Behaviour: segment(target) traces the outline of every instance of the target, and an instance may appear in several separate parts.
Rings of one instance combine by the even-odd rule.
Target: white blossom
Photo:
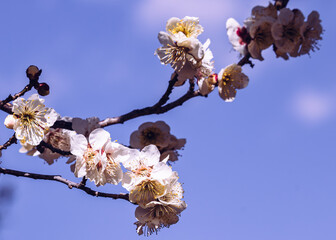
[[[160,153],[155,145],[148,145],[141,150],[143,151],[134,150],[130,152],[130,158],[123,162],[124,167],[129,170],[129,171],[124,174],[122,182],[122,186],[130,192],[129,197],[130,201],[139,205],[143,207],[150,202],[155,200],[160,197],[166,194],[168,188],[168,184],[176,177],[170,166],[169,167],[166,163],[168,159],[166,159],[160,162]]]
[[[304,21],[304,17],[300,10],[296,9],[292,11],[287,8],[283,8],[285,9],[281,9],[277,20],[272,26],[272,35],[274,39],[276,48],[280,51],[285,53],[289,53],[294,56],[297,56],[299,48],[301,42],[301,38],[300,29]]]
[[[138,130],[132,133],[130,139],[130,146],[133,148],[141,149],[151,144],[155,145],[161,153],[160,159],[163,160],[168,156],[169,156],[168,162],[172,162],[178,160],[178,154],[176,150],[180,149],[185,146],[186,140],[185,138],[178,139],[170,133],[170,127],[163,121],[158,121],[156,122],[148,122],[144,123],[139,126]]]
[[[140,125],[137,131],[133,132],[130,137],[130,146],[134,148],[141,149],[146,146],[152,144],[156,145],[159,148],[164,148],[168,146],[169,145],[170,137],[170,128],[165,122],[161,121],[156,121],[158,122],[147,122]]]
[[[138,221],[134,224],[137,226],[137,233],[140,235],[150,235],[155,232],[156,234],[162,227],[167,227],[178,222],[180,213],[184,210],[187,206],[184,201],[180,200],[183,198],[183,190],[181,184],[174,179],[170,184],[169,190],[167,192],[164,196],[160,197],[157,201],[153,201],[147,204],[144,208],[140,206],[136,208],[135,215]]]
[[[231,18],[229,18],[226,23],[227,34],[230,42],[235,50],[239,52],[243,56],[247,54],[247,52],[246,45],[251,41],[250,36],[245,26],[241,26],[235,19]]]
[[[68,152],[70,151],[70,138],[75,135],[75,132],[70,130],[57,128],[58,129],[53,129],[51,128],[49,132],[44,137],[43,141],[49,144],[53,147],[60,150]],[[19,151],[21,153],[25,153],[30,156],[37,156],[46,161],[49,165],[53,164],[56,160],[62,156],[61,154],[54,152],[47,148],[44,148],[42,153],[37,150],[36,147],[29,144],[22,144],[21,142],[22,146]]]
[[[117,143],[110,141],[110,134],[101,128],[93,130],[89,136],[89,140],[88,141],[84,135],[78,134],[71,137],[71,153],[75,155],[76,157],[75,171],[74,172],[76,177],[85,177],[91,180],[98,186],[108,183],[117,184],[122,180],[122,172],[120,162],[128,158],[128,148],[125,147]]]
[[[258,59],[262,61],[263,59],[262,54],[261,56],[261,51],[268,48],[269,47],[273,44],[274,40],[272,36],[271,29],[275,19],[270,17],[263,17],[257,20],[250,26],[249,31],[251,37],[251,41],[248,45],[248,50],[252,57],[253,58]]]
[[[204,56],[204,51],[203,47],[201,43],[198,39],[194,38],[187,38],[181,31],[173,36],[171,34],[161,31],[158,36],[159,41],[163,46],[157,49],[155,53],[159,58],[162,64],[171,64],[171,65],[178,75],[178,81],[175,86],[183,85],[186,79],[193,79],[196,73],[196,68],[200,63]]]
[[[313,51],[320,48],[317,45],[319,40],[322,40],[321,34],[323,33],[323,29],[321,25],[321,21],[319,18],[319,13],[316,11],[312,11],[309,15],[307,21],[303,23],[303,24],[300,29],[300,33],[303,39],[302,40],[302,45],[299,52],[299,55],[308,54],[311,50]]]
[[[226,68],[221,70],[218,75],[218,88],[220,97],[226,101],[227,102],[232,102],[234,99],[236,95],[236,89],[241,89],[245,88],[248,84],[249,80],[247,76],[243,73],[242,72],[242,67],[236,64],[232,64],[227,67]]]
[[[199,23],[199,19],[196,17],[191,17],[187,16],[182,19],[176,18],[178,17],[173,17],[168,20],[166,26],[166,32],[176,37],[182,36],[178,34],[181,33],[186,37],[188,38],[192,37],[197,38],[199,34],[203,33],[203,28]]]
[[[19,98],[13,101],[13,106],[12,110],[15,121],[13,128],[14,129],[16,138],[23,144],[29,144],[35,146],[39,144],[43,139],[46,133],[49,129],[49,127],[53,125],[59,116],[59,114],[55,112],[55,110],[51,108],[46,108],[44,104],[44,100],[39,98],[38,94],[34,94],[26,100],[23,98]]]

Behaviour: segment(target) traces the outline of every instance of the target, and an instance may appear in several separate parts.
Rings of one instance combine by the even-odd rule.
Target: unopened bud
[[[14,116],[12,115],[8,115],[5,119],[4,124],[8,129],[12,129],[14,128],[15,120]]]
[[[216,85],[218,82],[218,76],[215,72],[215,74],[210,75],[207,80],[209,84]]]
[[[26,73],[27,77],[32,81],[37,81],[42,72],[42,70],[41,70],[37,67],[33,65],[32,65],[27,68]]]
[[[37,90],[39,95],[44,96],[49,95],[50,91],[48,90],[50,89],[48,84],[44,83],[40,83],[38,86]]]

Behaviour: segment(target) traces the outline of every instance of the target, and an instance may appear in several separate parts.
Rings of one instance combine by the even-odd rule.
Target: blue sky
[[[271,49],[264,52],[264,62],[254,61],[256,68],[243,67],[250,80],[249,87],[238,92],[236,100],[232,103],[225,103],[215,90],[208,98],[196,98],[163,115],[147,116],[106,128],[113,138],[128,145],[130,135],[142,122],[164,120],[171,126],[171,132],[178,137],[188,139],[180,159],[172,168],[178,172],[185,191],[185,197],[188,207],[182,214],[179,223],[151,238],[167,239],[284,240],[332,240],[336,239],[336,187],[336,128],[336,88],[333,57],[335,53],[334,40],[336,35],[332,17],[336,5],[334,1],[323,2],[298,0],[290,1],[289,8],[300,8],[306,17],[313,10],[319,11],[325,31],[321,45],[321,50],[311,55],[288,60],[276,59]],[[31,63],[43,69],[41,80],[47,82],[51,88],[51,94],[46,98],[46,105],[53,108],[63,116],[84,117],[96,116],[102,119],[122,114],[134,109],[149,106],[156,102],[165,90],[172,70],[169,66],[163,66],[153,54],[159,43],[156,37],[159,31],[164,30],[167,19],[171,17],[198,16],[205,30],[199,39],[203,42],[210,37],[217,72],[224,67],[239,60],[237,54],[232,51],[226,36],[225,24],[226,18],[233,17],[242,22],[250,13],[251,8],[256,5],[267,5],[268,1],[218,0],[187,0],[182,3],[177,0],[146,0],[140,1],[98,0],[35,0],[29,1],[16,0],[1,2],[0,13],[1,30],[0,49],[0,98],[4,99],[9,94],[21,90],[26,83],[25,70]],[[0,176],[0,185],[11,185],[16,191],[0,233],[0,239],[10,240],[31,239],[99,239],[103,238],[136,239],[134,211],[136,207],[126,201],[95,198],[60,184],[5,176]],[[50,167],[38,158],[28,157],[18,152],[19,146],[12,146],[2,154],[2,167],[47,174],[59,174],[72,180],[77,180],[70,171],[65,158]],[[5,142],[13,133],[2,126],[0,130],[0,143]],[[104,186],[98,190],[112,192],[126,192],[122,187]],[[175,89],[172,99],[178,97],[188,89],[184,86]],[[1,113],[0,121],[5,120],[6,114]]]

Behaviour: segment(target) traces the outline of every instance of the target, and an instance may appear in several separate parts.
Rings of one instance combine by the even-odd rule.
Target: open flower
[[[247,30],[246,26],[241,26],[235,19],[231,18],[229,18],[226,23],[227,34],[230,42],[235,50],[239,52],[242,55],[246,55],[247,51],[246,46],[251,40],[251,38]]]
[[[163,148],[168,146],[169,145],[170,135],[170,128],[165,122],[161,121],[156,121],[158,122],[148,122],[144,123],[139,126],[138,130],[132,133],[130,139],[130,146],[134,148],[141,149],[146,146],[152,144],[156,145],[159,148]]]
[[[180,32],[173,36],[171,34],[161,31],[158,36],[159,41],[163,46],[157,49],[155,53],[159,58],[162,64],[170,64],[174,69],[178,75],[178,83],[175,85],[182,85],[186,79],[192,79],[196,73],[196,67],[204,57],[204,50],[201,43],[198,39],[194,38],[189,38],[185,36],[182,32]]]
[[[140,206],[145,207],[149,202],[153,201],[167,193],[168,185],[171,181],[171,179],[176,177],[173,172],[171,168],[166,163],[167,159],[160,162],[160,153],[155,145],[150,145],[143,148],[141,152],[137,150],[133,150],[130,154],[130,158],[128,160],[123,162],[124,167],[129,170],[129,171],[124,174],[122,182],[122,186],[127,189],[130,193],[129,198],[131,202],[136,203]]]
[[[303,37],[302,44],[301,48],[298,55],[309,54],[310,50],[314,51],[315,49],[319,49],[317,45],[319,40],[322,40],[321,34],[323,33],[323,29],[321,25],[321,21],[319,18],[319,13],[316,11],[312,11],[309,15],[306,22],[304,22],[300,29],[301,36]]]
[[[168,20],[166,26],[166,31],[172,35],[179,37],[178,33],[183,33],[184,36],[189,38],[192,37],[197,38],[199,34],[203,33],[203,28],[199,23],[199,19],[196,17],[191,17],[187,16],[182,19],[176,18],[178,17],[173,17]]]
[[[272,35],[271,29],[275,19],[270,17],[264,17],[259,19],[252,24],[251,25],[249,29],[249,32],[252,40],[251,41],[248,45],[248,50],[252,57],[253,58],[258,59],[262,61],[263,59],[261,52],[262,50],[266,49],[272,45],[274,41]]]
[[[249,80],[247,76],[243,73],[242,72],[242,67],[236,64],[232,64],[227,67],[226,68],[221,70],[218,75],[218,88],[220,97],[226,101],[227,102],[232,102],[234,99],[236,95],[236,89],[241,89],[245,88],[248,84]]]
[[[35,146],[39,144],[43,139],[46,133],[49,129],[49,127],[53,125],[59,116],[59,114],[55,112],[55,110],[51,108],[46,108],[44,104],[44,100],[39,98],[38,94],[34,94],[26,100],[23,98],[19,98],[13,101],[13,106],[12,110],[15,121],[13,128],[14,129],[16,138],[23,144],[29,144]]]
[[[43,141],[49,144],[53,147],[60,150],[66,151],[70,151],[70,138],[76,134],[74,133],[76,132],[65,129],[53,129],[51,128],[49,132],[44,137]],[[21,153],[27,153],[27,155],[33,156],[37,156],[45,160],[49,165],[53,164],[56,160],[62,156],[61,154],[54,152],[47,148],[43,148],[43,152],[42,153],[37,150],[36,147],[29,144],[22,144],[22,148],[18,151]]]
[[[210,39],[207,39],[205,43],[203,45],[204,52],[204,56],[201,62],[200,66],[197,66],[196,71],[196,75],[195,75],[197,79],[207,78],[213,73],[214,65],[213,56],[212,52],[209,48],[210,43]]]
[[[282,52],[289,53],[294,56],[297,56],[297,52],[299,48],[301,42],[301,38],[300,29],[304,21],[304,17],[300,10],[296,9],[292,11],[287,8],[283,8],[285,9],[281,9],[277,20],[272,26],[272,35],[274,39],[276,48]]]
[[[89,137],[89,142],[84,135],[78,134],[71,137],[71,153],[75,155],[76,157],[75,171],[74,172],[76,177],[85,177],[93,181],[98,187],[107,183],[117,184],[122,180],[122,171],[119,163],[128,157],[128,148],[127,148],[117,143],[110,142],[110,134],[106,131],[100,128],[92,131]]]
[[[158,121],[156,122],[148,122],[144,123],[139,126],[138,130],[132,133],[130,139],[130,146],[134,148],[141,149],[151,144],[155,145],[158,149],[160,151],[161,155],[160,159],[163,160],[168,157],[169,157],[168,161],[172,162],[177,160],[178,156],[177,150],[183,148],[187,140],[183,138],[182,139],[178,139],[170,133],[170,127],[163,121]]]
[[[157,201],[153,201],[147,204],[145,208],[140,206],[136,208],[135,215],[138,221],[135,223],[137,227],[137,233],[140,235],[150,235],[155,232],[157,233],[161,228],[169,226],[178,222],[180,213],[186,208],[185,202],[181,200],[183,197],[183,190],[181,184],[174,180],[166,194],[158,199]]]

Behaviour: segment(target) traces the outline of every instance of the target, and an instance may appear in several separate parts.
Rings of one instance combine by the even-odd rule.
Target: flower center
[[[232,82],[235,80],[232,78],[232,74],[230,73],[223,73],[222,79],[223,81],[224,86],[225,85],[230,83],[228,82]]]
[[[132,199],[134,199],[136,203],[142,203],[145,205],[150,202],[153,201],[164,194],[165,190],[165,186],[156,180],[144,180],[133,189],[130,193],[132,196],[133,194]]]
[[[195,30],[196,26],[195,22],[189,22],[185,23],[181,21],[173,25],[172,28],[171,28],[167,30],[173,34],[177,34],[178,32],[182,32],[187,37],[191,37],[192,34]]]
[[[283,26],[283,36],[288,39],[292,42],[294,42],[297,38],[299,35],[298,31],[292,26]]]
[[[170,63],[174,69],[175,71],[179,72],[181,69],[185,64],[186,60],[186,55],[189,50],[188,48],[184,47],[177,46],[173,46],[168,44],[167,47],[162,47],[163,50],[165,50],[165,54],[166,54],[162,59],[165,63],[166,64]]]

